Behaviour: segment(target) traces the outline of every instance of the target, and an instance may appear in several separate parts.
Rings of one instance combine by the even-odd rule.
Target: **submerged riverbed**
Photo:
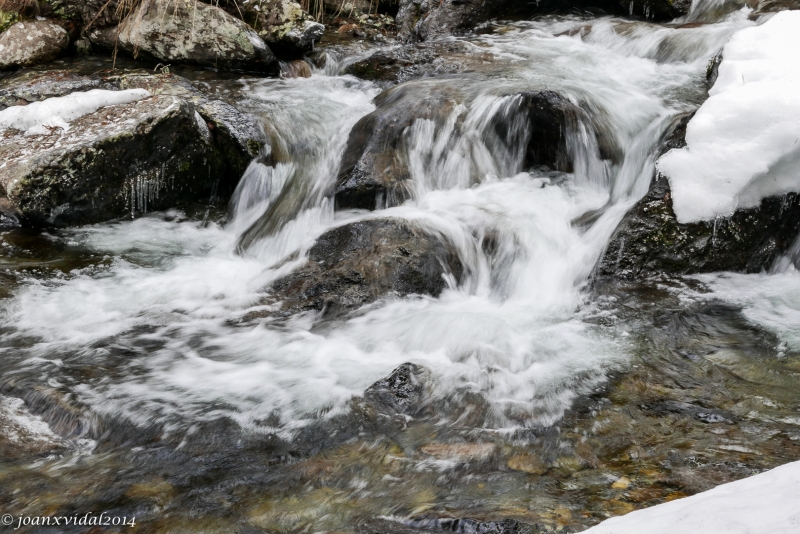
[[[693,110],[705,99],[707,64],[735,31],[755,24],[744,9],[705,23],[702,12],[668,25],[584,16],[560,16],[494,26],[485,34],[455,39],[466,58],[458,68],[400,85],[411,107],[445,96],[435,119],[417,119],[404,133],[400,148],[411,178],[404,198],[386,198],[381,210],[335,210],[330,195],[349,133],[359,119],[376,110],[375,98],[385,86],[343,73],[371,50],[337,45],[318,50],[308,78],[262,79],[185,71],[205,90],[262,119],[270,147],[247,170],[229,206],[210,205],[65,230],[4,232],[0,241],[2,289],[0,443],[0,504],[17,516],[94,511],[135,517],[142,532],[472,532],[579,531],[608,517],[691,494],[800,458],[800,277],[788,256],[772,274],[662,277],[633,282],[599,280],[592,273],[624,213],[648,191],[659,144],[676,115]],[[303,264],[314,241],[324,232],[349,222],[387,216],[411,220],[453,245],[465,269],[461,279],[450,278],[440,297],[385,298],[332,318],[316,313],[280,314],[269,296],[269,285]],[[571,160],[562,170],[524,167],[526,126],[513,121],[521,93],[545,90],[562,94],[583,113],[564,137]],[[509,133],[501,137],[493,127],[499,116]],[[385,400],[401,388],[401,406]]]

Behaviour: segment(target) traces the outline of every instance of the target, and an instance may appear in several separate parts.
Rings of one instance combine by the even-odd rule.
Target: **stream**
[[[382,210],[335,210],[330,195],[351,128],[374,109],[383,86],[342,73],[378,45],[321,45],[310,78],[215,77],[204,70],[180,72],[205,90],[262,119],[269,142],[264,154],[250,165],[228,206],[211,205],[70,229],[45,231],[13,230],[0,233],[0,414],[25,431],[37,458],[6,456],[0,464],[0,504],[15,514],[99,511],[136,517],[140,532],[528,532],[578,532],[612,516],[685,496],[800,458],[800,278],[790,254],[769,273],[708,275],[627,282],[598,282],[591,274],[622,217],[649,189],[659,146],[674,119],[705,101],[707,64],[735,31],[755,24],[744,9],[711,0],[697,3],[686,19],[664,24],[587,15],[559,15],[493,25],[487,33],[451,38],[470,51],[472,70],[412,80],[401,86],[411,104],[444,95],[446,102],[434,120],[418,119],[405,131],[400,148],[411,172],[406,198],[385,198]],[[437,297],[386,298],[327,321],[311,313],[275,316],[265,288],[304,263],[317,237],[345,223],[379,217],[409,219],[455,246],[465,272]],[[556,91],[583,112],[564,134],[570,160],[564,172],[523,165],[530,126],[516,118],[524,91]],[[422,403],[414,416],[377,414],[363,398],[365,390],[406,362],[423,383]],[[493,126],[499,119],[508,129],[502,138]],[[0,449],[16,439],[10,429]]]

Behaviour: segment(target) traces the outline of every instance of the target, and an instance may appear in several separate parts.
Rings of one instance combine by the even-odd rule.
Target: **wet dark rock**
[[[69,45],[70,41],[69,35],[64,28],[48,20],[35,20],[16,23],[0,35],[0,69],[9,69],[37,64],[54,59],[63,53]]]
[[[337,209],[378,209],[399,204],[410,197],[409,183],[410,175],[407,158],[406,129],[419,119],[427,119],[442,125],[463,97],[449,86],[419,82],[401,85],[384,92],[375,99],[377,109],[360,120],[351,130],[339,171],[335,191],[335,204]],[[514,147],[525,142],[526,150],[521,170],[542,165],[561,171],[570,171],[571,163],[566,143],[566,131],[574,127],[582,112],[579,108],[554,91],[520,92],[507,101],[490,122],[486,133],[500,147]]]
[[[253,116],[242,112],[232,105],[224,101],[206,96],[187,80],[178,76],[167,74],[155,75],[141,71],[124,74],[107,76],[102,80],[121,90],[143,88],[154,94],[176,96],[191,102],[201,117],[205,120],[215,144],[222,154],[229,168],[228,173],[240,177],[252,159],[257,156],[265,140],[265,135],[259,121]],[[231,192],[221,191],[224,196]]]
[[[691,8],[692,0],[617,0],[619,9],[619,13],[648,20],[661,21],[667,21],[687,14]]]
[[[375,100],[376,110],[358,121],[351,131],[339,169],[335,191],[335,202],[337,209],[372,209],[399,204],[410,196],[407,186],[410,175],[406,156],[404,131],[418,119],[427,119],[442,123],[456,104],[458,95],[446,88],[429,90],[417,85],[402,85],[380,94]]]
[[[426,382],[430,377],[429,371],[424,367],[411,363],[405,363],[394,370],[389,376],[378,381],[365,390],[364,397],[379,409],[380,413],[392,414],[414,415],[418,410],[426,392]]]
[[[353,222],[330,230],[322,235],[310,249],[308,263],[291,274],[275,282],[270,289],[273,299],[282,302],[281,312],[319,311],[331,314],[356,308],[383,297],[394,296],[400,297],[414,294],[438,296],[447,286],[445,275],[449,275],[457,280],[461,278],[463,268],[456,252],[444,239],[412,222],[391,218],[382,218]]]
[[[400,0],[400,7],[396,18],[398,39],[407,42],[425,41],[439,37],[474,29],[483,22],[499,18],[528,18],[532,16],[550,13],[566,13],[578,10],[588,10],[614,12],[627,14],[629,10],[628,3],[623,8],[614,0],[542,0],[538,2],[523,3],[510,0]]]
[[[18,131],[7,131],[5,142],[0,147],[0,159],[4,162],[0,182],[9,200],[19,211],[27,222],[35,226],[62,226],[107,220],[150,210],[162,209],[215,197],[219,179],[226,175],[223,157],[214,145],[206,124],[199,117],[191,104],[173,96],[154,96],[128,104],[109,106],[75,120],[67,131],[56,128],[39,135],[26,135]]]
[[[276,74],[279,68],[277,60],[257,32],[242,21],[232,16],[220,8],[208,4],[176,2],[169,0],[150,0],[144,2],[116,27],[92,30],[89,35],[92,44],[111,49],[117,47],[133,55],[142,54],[167,63],[184,63],[229,70],[238,70]]]
[[[261,125],[253,116],[243,113],[233,106],[221,100],[210,98],[202,93],[186,79],[170,74],[154,74],[144,71],[116,71],[112,73],[87,76],[80,76],[68,71],[56,70],[19,73],[0,81],[0,109],[13,105],[23,105],[53,97],[64,96],[74,92],[96,89],[114,90],[145,89],[154,95],[175,96],[188,103],[204,120],[212,141],[210,145],[215,153],[219,153],[224,163],[223,177],[216,194],[224,199],[233,192],[237,181],[253,158],[258,155],[265,138]]]
[[[629,278],[658,273],[681,274],[726,271],[753,273],[769,268],[790,246],[800,231],[800,195],[793,193],[764,199],[757,208],[737,210],[733,215],[712,220],[686,224],[679,223],[673,211],[670,186],[667,178],[658,172],[648,192],[631,210],[619,225],[598,265],[597,271],[599,275]],[[663,146],[662,154],[668,150],[685,146],[686,126],[692,115],[688,113],[677,120]]]
[[[722,51],[721,51],[713,57],[709,62],[707,66],[707,70],[706,75],[707,83],[709,88],[713,86],[716,81],[718,77],[719,67],[723,59],[722,55]]]
[[[378,82],[401,83],[412,79],[478,71],[491,65],[494,57],[488,53],[477,54],[471,52],[469,46],[459,41],[434,41],[427,43],[416,43],[387,50],[380,50],[367,57],[348,66],[345,71],[360,78]]]

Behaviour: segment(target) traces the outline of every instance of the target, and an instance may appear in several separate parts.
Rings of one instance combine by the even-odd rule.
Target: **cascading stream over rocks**
[[[737,177],[748,196],[724,198],[705,211],[679,196],[683,190],[711,203],[684,178],[681,165],[715,150],[705,134],[720,99],[709,98],[708,63],[717,56],[718,92],[740,90],[735,73],[762,76],[777,63],[762,45],[759,67],[746,71],[748,32],[794,22],[781,13],[768,20],[735,3],[697,0],[693,5],[630,3],[631,19],[593,13],[540,15],[532,20],[485,24],[475,33],[440,38],[436,24],[460,12],[422,3],[407,44],[336,44],[314,51],[276,78],[195,70],[56,75],[68,95],[54,89],[55,74],[15,75],[0,81],[1,222],[31,225],[4,242],[12,255],[1,307],[0,395],[23,398],[34,416],[59,427],[57,440],[78,440],[107,453],[151,454],[153,487],[168,479],[165,503],[188,488],[221,514],[242,514],[236,526],[274,531],[338,531],[356,520],[363,532],[526,532],[511,517],[552,527],[584,528],[607,516],[705,489],[712,475],[691,486],[678,476],[678,457],[705,458],[684,443],[702,439],[730,440],[705,446],[721,471],[742,476],[772,463],[745,468],[730,459],[747,448],[733,438],[770,385],[773,367],[712,371],[706,361],[731,363],[744,345],[760,356],[779,345],[783,359],[800,350],[800,331],[777,316],[800,317],[800,297],[781,301],[776,276],[795,289],[800,242],[800,187],[786,167],[798,159],[785,132],[774,133],[785,153],[774,153],[753,194],[746,175]],[[158,58],[187,56],[157,39],[155,14],[143,12],[127,22],[109,21],[90,37],[98,43],[113,36]],[[224,66],[247,72],[275,70],[275,56],[254,37]],[[781,395],[757,424],[790,425],[793,378],[781,378]],[[437,491],[398,497],[405,476],[423,476]],[[202,7],[233,27],[235,2]],[[733,377],[748,381],[734,393],[704,392]],[[341,465],[389,465],[346,479]],[[187,64],[216,66],[216,51],[205,50]],[[47,243],[46,267],[27,268],[41,243]],[[271,494],[254,498],[237,486],[244,479]],[[691,436],[653,445],[664,428]],[[772,273],[762,288],[745,275],[708,272]],[[155,490],[139,486],[114,491],[131,499]],[[560,500],[579,494],[593,497],[562,509]],[[193,473],[178,481],[169,473],[177,463]],[[724,432],[704,434],[693,425],[724,425]],[[648,417],[660,417],[658,425],[628,432]],[[452,500],[437,500],[442,488],[453,488]],[[776,165],[781,187],[766,183]],[[74,114],[61,109],[64,101],[80,107]],[[252,5],[244,16],[265,19]],[[364,506],[366,520],[351,510]]]

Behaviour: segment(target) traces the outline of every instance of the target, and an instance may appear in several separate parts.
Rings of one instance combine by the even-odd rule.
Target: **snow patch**
[[[758,475],[719,486],[711,490],[686,498],[670,502],[607,520],[587,530],[582,534],[674,534],[678,533],[715,534],[797,534],[800,529],[800,462],[793,462]]]
[[[60,128],[66,131],[69,127],[69,123],[81,117],[94,112],[103,107],[130,103],[150,96],[149,90],[137,89],[118,91],[95,89],[84,92],[77,92],[61,97],[51,98],[24,106],[16,106],[10,107],[0,112],[0,131],[12,128],[24,131],[25,135],[39,135],[47,133],[47,128]]]
[[[800,62],[796,58],[800,45],[800,11],[782,11],[761,25],[741,30],[734,34],[724,48],[717,81],[709,93],[710,97],[699,109],[687,126],[687,149],[673,149],[658,160],[658,169],[670,179],[675,213],[679,222],[686,223],[730,215],[737,209],[758,206],[763,198],[800,190],[800,94]]]

